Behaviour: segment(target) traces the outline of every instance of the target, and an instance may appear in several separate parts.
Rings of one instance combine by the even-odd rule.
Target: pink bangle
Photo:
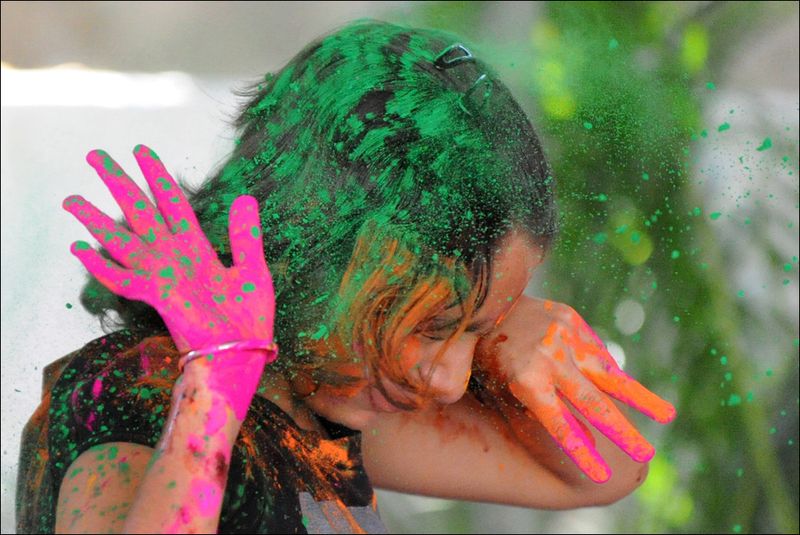
[[[182,356],[179,361],[179,370],[182,372],[186,364],[202,356],[208,355],[212,355],[219,352],[233,350],[264,350],[270,353],[267,360],[267,364],[271,363],[277,359],[278,347],[272,340],[242,340],[215,345],[196,350],[189,351]]]

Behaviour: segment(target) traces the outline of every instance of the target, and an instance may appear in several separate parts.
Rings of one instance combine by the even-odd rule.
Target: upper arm
[[[67,470],[61,483],[56,510],[55,533],[113,533],[120,532],[154,450],[148,447],[137,444],[124,442],[110,442],[92,447],[77,457]]]

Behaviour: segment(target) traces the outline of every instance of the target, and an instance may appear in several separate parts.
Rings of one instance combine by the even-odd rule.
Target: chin
[[[378,419],[378,413],[374,411],[357,411],[344,415],[339,423],[351,429],[364,432],[368,431],[375,424]]]
[[[379,420],[380,412],[370,409],[336,407],[340,410],[333,409],[316,411],[317,413],[329,420],[345,426],[351,429],[364,432],[369,430]]]
[[[307,402],[316,413],[330,421],[343,425],[353,430],[364,431],[368,430],[377,420],[379,416],[379,412],[362,399],[358,399],[358,397],[350,398],[335,396],[320,396],[311,402]]]

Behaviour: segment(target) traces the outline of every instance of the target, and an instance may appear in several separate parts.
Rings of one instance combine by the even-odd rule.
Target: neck
[[[257,395],[273,403],[290,416],[297,426],[305,430],[319,432],[325,437],[327,434],[314,413],[304,401],[303,396],[298,391],[297,385],[292,383],[279,373],[265,371],[260,381]]]

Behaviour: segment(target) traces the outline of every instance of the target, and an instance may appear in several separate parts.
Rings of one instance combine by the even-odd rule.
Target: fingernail
[[[79,195],[69,195],[62,203],[62,208],[68,211],[71,211],[71,207],[76,204],[79,206],[83,206],[85,204],[85,200]]]
[[[650,461],[654,456],[656,452],[654,447],[648,444],[633,452],[631,458],[638,462],[642,462],[642,463]]]
[[[79,241],[74,242],[71,247],[73,253],[76,251],[86,250],[90,249],[90,245],[86,242],[81,240],[77,240]]]
[[[588,475],[594,481],[598,483],[604,483],[610,479],[611,473],[610,469],[608,469],[602,466],[595,466]]]
[[[661,416],[658,421],[663,424],[669,423],[675,419],[677,415],[677,412],[674,406],[670,405],[664,412]]]
[[[90,164],[93,161],[98,161],[108,156],[108,153],[102,149],[94,149],[87,154],[86,159]]]
[[[153,160],[160,161],[159,157],[154,150],[142,144],[138,144],[134,149],[134,155],[141,157],[148,157]]]

